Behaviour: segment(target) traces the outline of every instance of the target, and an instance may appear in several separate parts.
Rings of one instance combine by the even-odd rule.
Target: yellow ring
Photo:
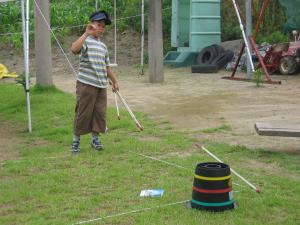
[[[222,180],[226,180],[231,178],[231,175],[230,175],[223,177],[208,177],[200,176],[195,174],[195,176],[194,174],[195,178],[205,180],[215,181]]]

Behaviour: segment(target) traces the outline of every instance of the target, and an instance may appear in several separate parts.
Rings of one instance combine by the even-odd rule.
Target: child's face
[[[102,21],[93,21],[92,24],[95,29],[95,33],[94,33],[96,37],[101,37],[103,34],[105,30],[105,25],[106,27],[105,21],[101,20]]]

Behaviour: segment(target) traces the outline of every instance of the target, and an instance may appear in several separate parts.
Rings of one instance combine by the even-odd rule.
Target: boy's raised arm
[[[83,33],[81,37],[79,37],[76,41],[72,43],[70,50],[75,54],[79,54],[80,51],[85,41],[88,36],[93,34],[95,31],[93,25],[89,24],[88,23],[85,33]]]
[[[71,53],[78,54],[80,52],[81,48],[84,43],[85,40],[88,36],[86,32],[74,42],[72,44],[70,50],[73,52]]]

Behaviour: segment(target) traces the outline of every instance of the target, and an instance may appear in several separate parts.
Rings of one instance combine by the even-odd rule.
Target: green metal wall
[[[188,47],[189,45],[190,29],[190,0],[172,0],[172,38],[171,43],[173,47]]]
[[[204,47],[216,43],[220,43],[221,39],[221,31],[220,22],[221,18],[220,13],[220,0],[191,0],[190,15],[190,47],[191,51],[199,51]]]
[[[179,21],[178,22],[178,36],[179,34],[178,41],[179,47],[187,47],[189,46],[189,42],[190,24],[190,0],[182,0],[179,2],[178,17]]]
[[[177,48],[177,51],[172,51],[168,52],[164,59],[165,64],[168,64],[176,67],[190,65],[194,62],[196,55],[205,47],[214,44],[220,43],[221,39],[221,28],[220,6],[221,0],[172,0],[172,20],[171,41],[171,45]]]
[[[220,43],[221,38],[220,15],[220,0],[172,0],[172,28],[171,43],[173,47],[179,47],[177,48],[186,47],[193,51],[199,51],[204,47],[216,43]]]

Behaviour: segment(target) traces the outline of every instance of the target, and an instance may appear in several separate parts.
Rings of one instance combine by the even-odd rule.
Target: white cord
[[[140,153],[132,152],[134,151],[128,151],[130,152],[137,155],[147,158],[157,161],[164,163],[168,165],[170,165],[178,168],[187,170],[192,171],[191,169],[181,166],[177,164],[168,162],[154,157],[145,155]]]
[[[189,200],[186,200],[177,202],[173,203],[170,203],[162,205],[140,209],[130,211],[122,213],[115,214],[97,218],[84,221],[78,222],[72,225],[75,225],[89,223],[105,219],[110,218],[121,216],[129,214],[141,212],[145,211],[149,211],[149,210],[162,208],[179,204],[185,203],[191,201]]]

